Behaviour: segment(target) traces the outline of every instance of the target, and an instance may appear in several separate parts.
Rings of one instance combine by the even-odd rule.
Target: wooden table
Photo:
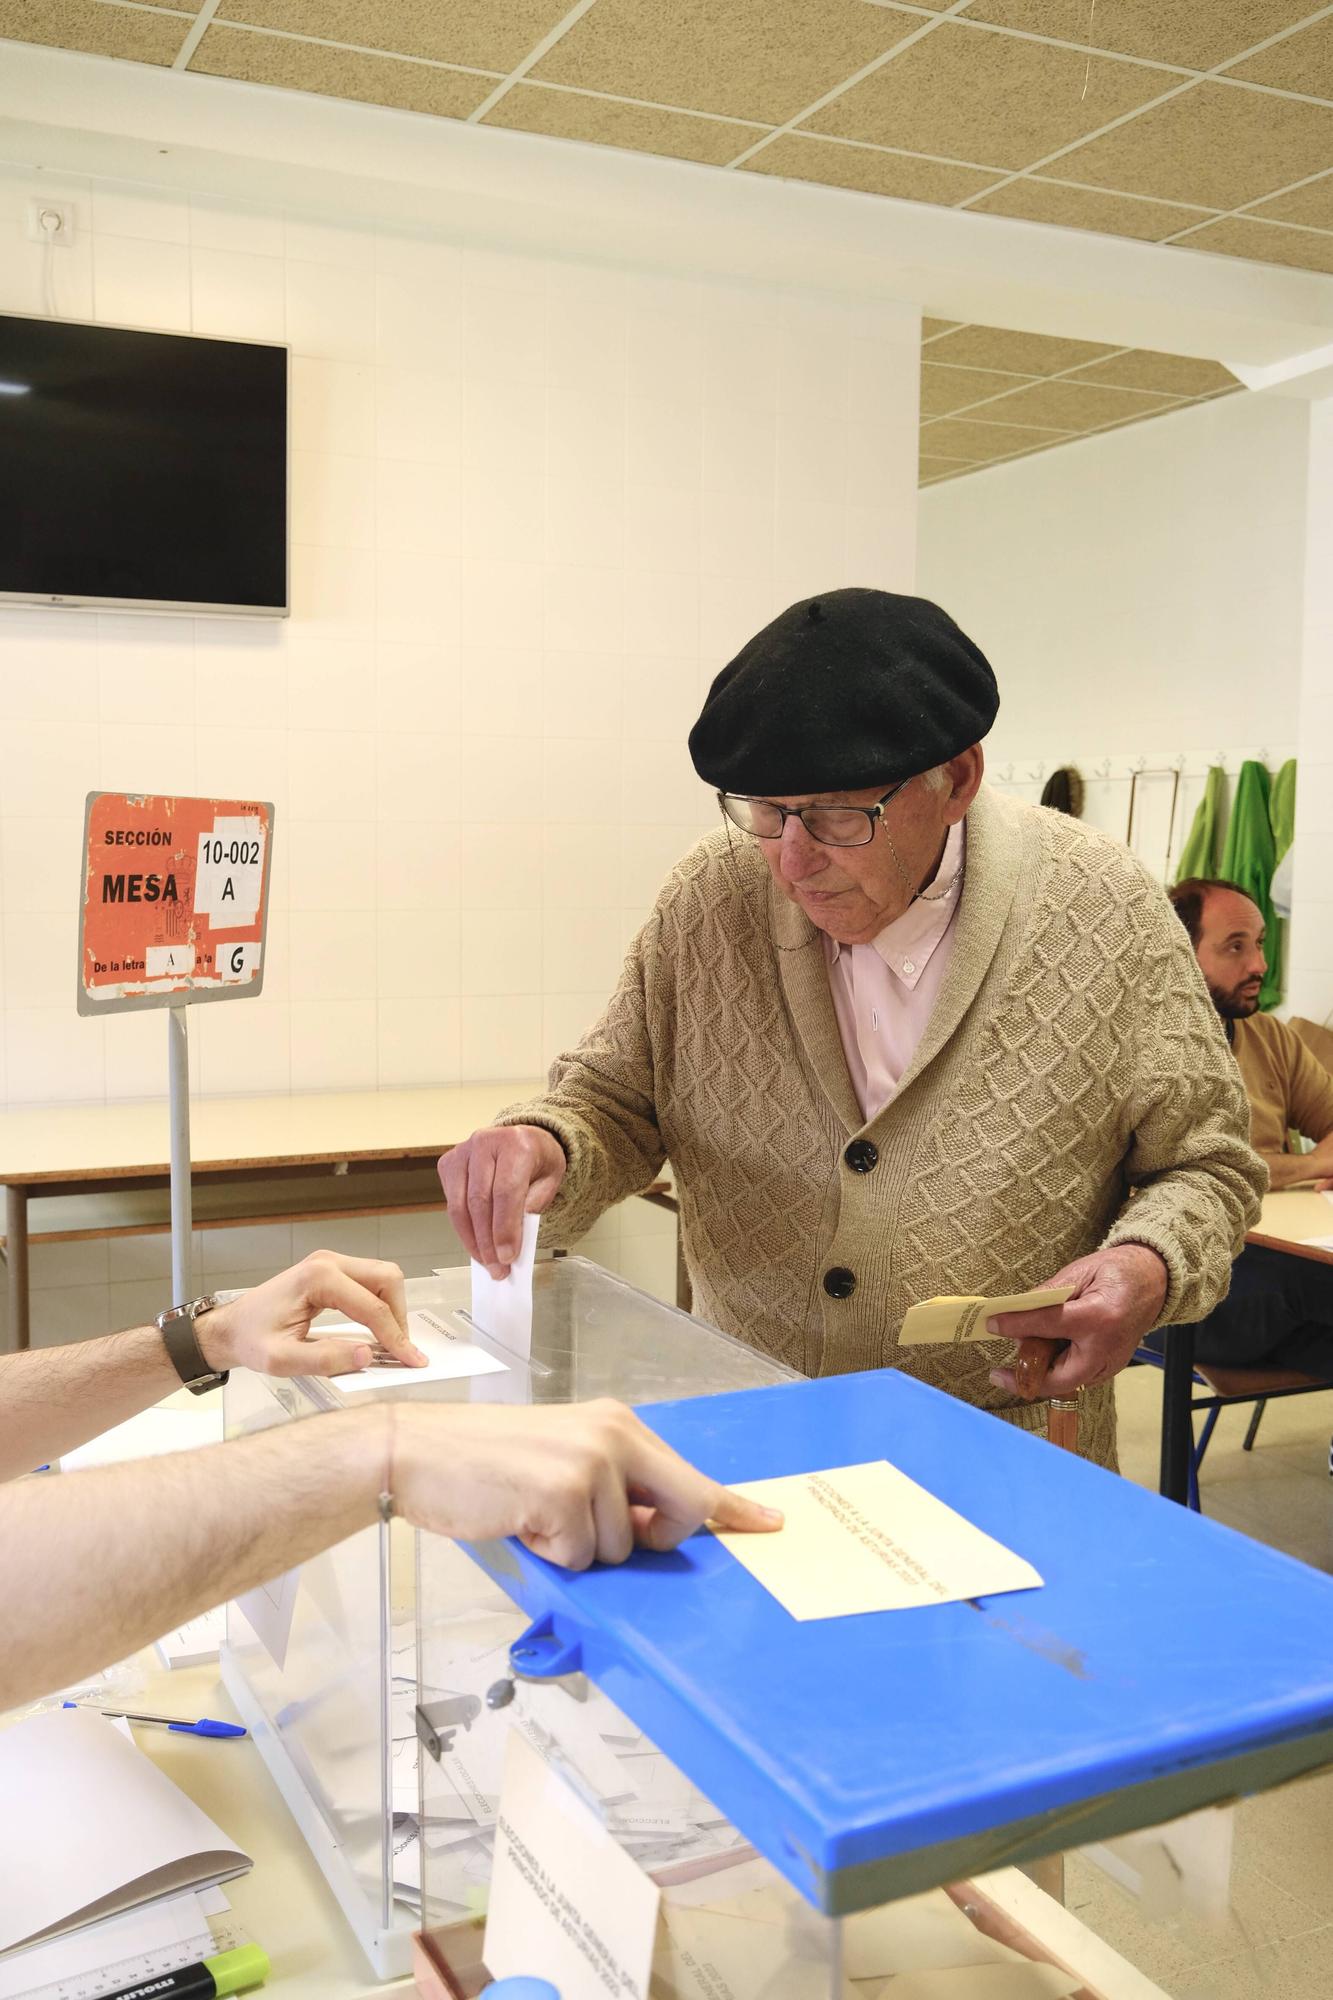
[[[374,1199],[374,1178],[433,1159],[491,1121],[504,1106],[536,1094],[544,1087],[536,1079],[420,1089],[197,1100],[190,1109],[193,1183],[284,1181],[345,1174],[357,1181],[360,1199],[316,1212],[334,1218],[391,1211]],[[169,1186],[169,1133],[166,1101],[133,1104],[29,1110],[0,1114],[0,1182],[6,1190],[5,1258],[7,1263],[10,1347],[23,1350],[29,1342],[29,1244],[148,1233],[165,1225],[138,1223],[28,1234],[28,1199],[162,1189]],[[303,1221],[313,1212],[293,1206],[290,1210],[253,1216],[229,1214],[196,1227],[235,1227],[247,1222]],[[398,1204],[397,1213],[439,1204]]]
[[[1190,1460],[1194,1447],[1192,1405],[1194,1366],[1194,1328],[1177,1326],[1166,1329],[1163,1359],[1163,1407],[1159,1490],[1164,1496],[1188,1505]],[[1310,1238],[1333,1238],[1333,1203],[1312,1189],[1292,1189],[1265,1196],[1258,1229],[1247,1233],[1245,1242],[1333,1266],[1333,1252],[1314,1246]]]

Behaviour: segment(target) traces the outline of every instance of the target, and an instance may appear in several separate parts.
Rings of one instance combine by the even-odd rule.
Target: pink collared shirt
[[[831,993],[851,1081],[865,1121],[871,1122],[891,1099],[920,1042],[940,988],[952,952],[954,921],[962,891],[965,856],[964,821],[951,828],[933,887],[949,885],[938,897],[917,900],[870,943],[846,945],[824,936]]]

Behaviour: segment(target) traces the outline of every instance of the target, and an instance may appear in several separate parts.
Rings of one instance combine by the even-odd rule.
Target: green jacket
[[[1207,774],[1204,795],[1196,811],[1190,831],[1182,850],[1176,876],[1177,882],[1196,876],[1210,878],[1219,875],[1226,785],[1225,773],[1221,765],[1212,765]]]
[[[1241,765],[1220,870],[1222,878],[1235,882],[1261,909],[1266,925],[1268,968],[1258,999],[1261,1010],[1272,1009],[1281,997],[1281,943],[1278,923],[1271,903],[1270,887],[1278,856],[1270,813],[1270,775],[1258,761],[1249,760]]]

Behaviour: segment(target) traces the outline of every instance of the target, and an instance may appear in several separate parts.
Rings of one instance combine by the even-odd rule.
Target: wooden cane
[[[1013,1367],[1017,1391],[1024,1400],[1031,1402],[1040,1399],[1049,1372],[1064,1344],[1046,1339],[1026,1338],[1018,1342]],[[1048,1397],[1048,1441],[1064,1449],[1077,1452],[1080,1402],[1079,1392],[1075,1391],[1073,1396]]]

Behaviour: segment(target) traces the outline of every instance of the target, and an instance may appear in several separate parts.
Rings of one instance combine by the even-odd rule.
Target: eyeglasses
[[[887,803],[911,782],[910,777],[893,786],[872,806],[815,805],[794,809],[766,799],[720,792],[716,795],[725,817],[746,834],[762,840],[781,839],[788,818],[797,818],[816,842],[837,847],[853,847],[868,844],[873,839],[876,820],[880,819]]]

